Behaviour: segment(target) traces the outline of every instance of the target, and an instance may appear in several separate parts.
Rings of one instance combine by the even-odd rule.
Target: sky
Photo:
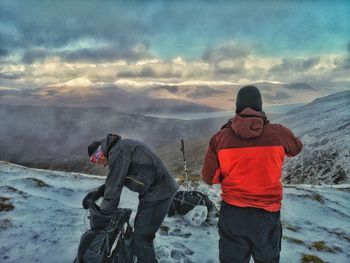
[[[20,89],[41,87],[71,81],[76,79],[89,81],[91,83],[113,83],[119,80],[128,80],[136,82],[151,81],[174,83],[186,81],[228,81],[234,83],[248,83],[261,80],[286,83],[305,82],[318,89],[344,90],[349,88],[350,76],[350,1],[252,1],[112,1],[8,1],[0,0],[0,89]]]

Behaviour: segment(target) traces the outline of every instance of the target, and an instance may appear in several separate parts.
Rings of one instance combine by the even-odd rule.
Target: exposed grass
[[[316,249],[318,251],[322,251],[331,253],[335,253],[336,251],[332,248],[327,245],[324,241],[315,241],[317,242],[313,242],[310,246],[310,249]]]
[[[48,187],[50,186],[43,181],[39,179],[31,177],[28,177],[24,179],[26,179],[26,180],[35,184],[35,186],[42,188],[43,187]]]
[[[303,245],[306,243],[302,240],[298,239],[287,236],[283,236],[283,239],[291,243],[297,244],[299,245]]]
[[[188,177],[188,181],[191,183],[196,183],[194,184],[201,182],[202,180],[201,176],[197,174],[190,174]],[[177,180],[180,185],[184,184],[186,179],[184,175],[179,175],[181,176],[177,176]]]
[[[13,210],[15,208],[13,204],[10,202],[10,198],[5,197],[1,196],[0,197],[0,212],[7,212]]]
[[[3,186],[10,192],[18,192],[18,189],[15,188],[11,186]]]
[[[3,189],[7,192],[20,194],[23,198],[27,198],[28,197],[27,193],[23,192],[24,191],[19,190],[16,188],[11,186],[5,185],[3,186],[1,186],[0,189]]]
[[[320,258],[314,255],[308,254],[302,254],[301,262],[304,263],[325,263],[325,261],[324,261]]]
[[[282,221],[282,227],[289,230],[293,232],[299,232],[301,229],[301,227],[292,225],[289,223],[285,221]]]
[[[321,195],[317,194],[313,194],[311,197],[312,199],[322,204],[326,203],[325,202]]]

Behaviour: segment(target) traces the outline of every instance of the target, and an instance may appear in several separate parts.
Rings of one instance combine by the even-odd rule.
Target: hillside
[[[87,228],[84,222],[87,213],[81,208],[81,200],[89,190],[98,186],[103,183],[103,178],[89,175],[32,169],[6,163],[0,161],[0,263],[13,263],[24,262],[29,263],[40,262],[55,263],[72,262],[78,247],[80,236]],[[327,262],[348,263],[350,256],[350,205],[348,201],[350,197],[350,185],[343,185],[338,188],[303,186],[288,186],[284,188],[284,197],[282,213],[282,222],[284,227],[282,243],[281,262],[288,263],[304,262],[308,258],[318,258],[320,263]],[[218,245],[217,218],[211,216],[210,221],[199,227],[188,225],[180,216],[172,218],[166,218],[161,229],[157,234],[155,248],[161,263],[178,263],[182,262],[193,263],[218,263]],[[122,194],[120,207],[128,207],[133,209],[132,222],[135,215],[138,200],[136,194],[126,190]],[[194,188],[207,193],[219,206],[219,189],[206,187],[201,184]]]
[[[161,146],[184,139],[193,138],[199,135],[206,137],[216,130],[218,119],[188,121],[171,119],[147,117],[143,115],[119,112],[113,108],[103,107],[55,107],[0,105],[0,117],[2,124],[0,128],[0,159],[35,167],[71,171],[102,173],[105,171],[97,170],[89,164],[87,156],[87,145],[96,140],[104,138],[107,133],[117,133],[124,137],[142,140],[155,149]]]
[[[235,96],[240,88],[244,86],[243,84],[239,84],[226,81],[187,81],[189,82],[169,83],[162,83],[158,82],[145,84],[141,85],[137,83],[129,83],[117,82],[118,86],[129,92],[136,94],[142,94],[147,97],[155,98],[183,100],[224,110],[232,110],[235,100]],[[305,102],[310,101],[322,95],[318,90],[305,83],[280,83],[265,81],[257,81],[254,85],[260,89],[265,105],[272,105],[290,103]]]
[[[338,93],[325,97],[314,100],[313,102],[290,112],[283,117],[276,120],[290,128],[298,135],[304,144],[304,148],[301,154],[297,157],[289,160],[286,164],[284,181],[288,183],[335,184],[342,182],[350,182],[350,91]]]
[[[148,112],[160,113],[177,112],[209,112],[218,110],[213,107],[198,104],[193,101],[183,100],[179,98],[167,98],[151,97],[144,93],[136,93],[125,90],[114,84],[95,85],[89,82],[82,85],[74,82],[72,83],[59,84],[47,87],[41,87],[33,89],[26,89],[22,90],[12,89],[0,90],[0,104],[41,106],[72,107],[111,107],[118,111],[131,113]]]
[[[87,161],[86,148],[90,142],[102,138],[108,133],[119,133],[124,137],[142,140],[152,147],[161,157],[171,172],[178,174],[183,170],[183,163],[180,148],[180,140],[184,138],[186,145],[186,155],[190,173],[199,176],[210,137],[227,121],[228,117],[188,120],[158,118],[137,114],[120,112],[110,107],[55,107],[0,105],[0,117],[2,121],[0,128],[0,159],[33,167],[81,172],[89,172],[103,174],[105,170],[96,169]],[[286,183],[336,184],[349,181],[350,115],[350,92],[341,92],[314,101],[282,115],[268,115],[273,123],[280,123],[290,128],[300,137],[304,144],[304,149],[298,157],[287,160],[284,171],[284,179]]]

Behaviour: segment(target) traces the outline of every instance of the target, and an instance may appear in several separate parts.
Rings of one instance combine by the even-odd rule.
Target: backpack
[[[132,229],[128,222],[132,211],[128,209],[117,208],[113,215],[108,215],[102,214],[98,206],[91,200],[89,200],[90,222],[91,228],[86,231],[81,237],[78,249],[77,257],[74,261],[74,263],[131,263],[135,262],[135,258],[132,247]]]
[[[215,205],[209,198],[207,195],[201,192],[197,191],[178,191],[175,195],[175,196],[169,209],[168,214],[169,217],[173,216],[176,214],[184,215],[186,214],[196,206],[199,205],[203,205],[207,207],[209,213],[215,209],[217,213],[217,209]]]

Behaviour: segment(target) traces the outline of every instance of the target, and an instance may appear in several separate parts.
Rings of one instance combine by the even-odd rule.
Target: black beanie
[[[247,107],[249,107],[257,111],[262,111],[262,100],[260,91],[254,86],[245,86],[240,89],[237,95],[236,104],[236,114],[238,114]]]
[[[88,154],[90,158],[92,155],[96,150],[101,143],[100,141],[95,141],[89,145],[88,148]]]

